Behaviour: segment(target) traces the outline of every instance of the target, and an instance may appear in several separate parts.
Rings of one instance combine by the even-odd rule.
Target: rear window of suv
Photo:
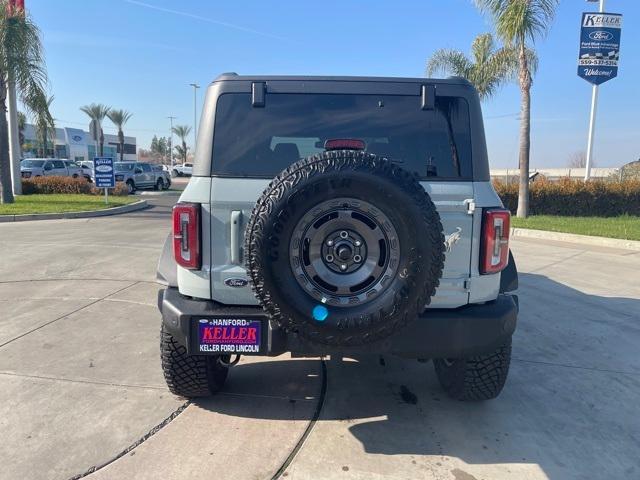
[[[239,177],[273,177],[298,159],[324,151],[324,141],[328,139],[360,139],[366,142],[366,151],[388,158],[424,179],[470,179],[472,175],[468,104],[463,98],[436,96],[436,109],[422,111],[419,96],[331,94],[267,94],[264,108],[252,107],[250,94],[223,94],[218,100],[216,108],[212,169],[213,175]]]

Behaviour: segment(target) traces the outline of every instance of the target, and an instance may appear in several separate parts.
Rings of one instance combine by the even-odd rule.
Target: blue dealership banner
[[[115,179],[113,162],[113,158],[109,157],[94,157],[94,168],[95,186],[98,188],[113,188],[115,185]]]
[[[592,84],[598,85],[616,77],[618,72],[622,19],[622,15],[610,13],[596,13],[584,12],[582,18],[578,67],[578,75]]]

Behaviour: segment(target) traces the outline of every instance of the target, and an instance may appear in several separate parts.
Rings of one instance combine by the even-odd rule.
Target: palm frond
[[[0,8],[0,74],[15,83],[18,96],[29,112],[36,115],[39,99],[44,95],[47,79],[43,48],[40,38],[40,31],[27,14],[23,16],[8,16],[6,8]]]
[[[517,68],[517,56],[512,54],[513,50],[500,49],[496,51],[493,37],[489,32],[477,36],[472,44],[471,50],[473,59],[468,58],[464,53],[454,50],[442,49],[435,52],[427,63],[427,74],[431,75],[436,72],[444,72],[465,78],[475,86],[481,99],[486,99],[492,96],[502,84],[511,79]]]
[[[548,31],[555,15],[556,8],[560,0],[474,0],[480,10],[492,17],[497,33],[507,45],[521,45],[527,41],[535,42],[536,37],[545,35]]]
[[[173,127],[172,132],[180,138],[182,142],[185,142],[187,138],[191,131],[191,127],[186,125],[178,125]]]
[[[448,73],[466,78],[467,78],[472,67],[472,62],[467,58],[465,54],[459,51],[448,49],[440,49],[435,51],[427,63],[426,70],[427,76],[432,76],[437,73]]]
[[[80,107],[80,110],[87,115],[90,119],[95,121],[101,123],[108,114],[111,108],[102,104],[91,103],[91,104]]]
[[[117,110],[112,108],[107,114],[107,116],[111,121],[118,129],[118,130],[122,130],[125,123],[132,117],[131,113],[127,111],[122,109]]]

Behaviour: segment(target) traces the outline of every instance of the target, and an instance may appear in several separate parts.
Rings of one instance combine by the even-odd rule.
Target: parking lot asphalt
[[[438,385],[431,365],[388,357],[336,360],[245,357],[231,372],[223,394],[191,404],[169,394],[162,379],[158,351],[160,319],[156,307],[155,265],[170,224],[169,212],[176,195],[146,196],[153,207],[145,211],[109,218],[31,222],[0,225],[0,459],[0,479],[66,479],[82,477],[98,479],[269,479],[275,476],[288,479],[529,479],[640,478],[640,253],[529,239],[511,242],[520,273],[520,318],[513,349],[514,360],[505,390],[497,400],[483,403],[463,403],[449,400]]]

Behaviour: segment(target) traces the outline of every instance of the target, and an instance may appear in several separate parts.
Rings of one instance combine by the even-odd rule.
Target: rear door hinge
[[[466,199],[464,202],[466,206],[467,210],[467,213],[471,215],[475,212],[476,206],[476,204],[474,200],[472,199]]]
[[[470,292],[471,288],[471,278],[469,278],[464,281],[464,287],[465,291]]]

